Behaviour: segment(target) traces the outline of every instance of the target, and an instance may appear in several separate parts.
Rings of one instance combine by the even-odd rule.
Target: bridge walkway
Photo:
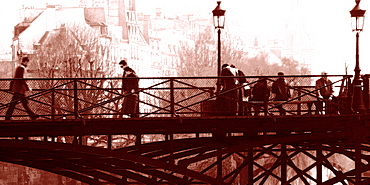
[[[0,160],[6,162],[37,168],[72,178],[88,184],[258,184],[270,182],[309,184],[313,182],[317,184],[355,184],[359,182],[368,184],[369,138],[369,115],[352,112],[350,108],[346,108],[348,101],[334,102],[336,113],[323,111],[319,114],[314,114],[315,108],[309,109],[306,103],[321,101],[314,94],[315,88],[307,84],[301,86],[291,83],[290,87],[294,96],[286,102],[281,102],[287,110],[287,115],[279,115],[276,106],[277,102],[263,101],[265,109],[258,115],[249,115],[244,112],[226,112],[210,107],[220,95],[213,92],[214,78],[208,83],[197,82],[198,86],[188,83],[196,79],[149,79],[160,81],[159,84],[170,83],[161,87],[158,83],[141,86],[139,94],[140,116],[134,118],[120,117],[120,105],[125,95],[120,95],[119,88],[107,85],[116,80],[119,87],[119,79],[100,80],[103,79],[49,79],[54,86],[50,88],[37,88],[27,97],[31,107],[42,117],[31,121],[19,105],[12,120],[1,120],[0,125]],[[249,83],[237,88],[252,87],[260,77],[250,77]],[[0,116],[4,116],[8,104],[4,101],[1,107]],[[348,80],[347,76],[340,76],[332,85]],[[243,106],[254,103],[247,100],[235,101]],[[48,84],[41,79],[30,79],[36,84]],[[338,158],[351,165],[346,166],[338,162]],[[301,77],[310,82],[316,77]],[[267,77],[266,81],[273,81],[276,77]],[[3,89],[0,93],[11,94],[8,90]],[[306,159],[307,163],[299,163],[299,159]],[[331,178],[326,177],[324,172],[329,173]],[[341,90],[343,85],[336,85]]]

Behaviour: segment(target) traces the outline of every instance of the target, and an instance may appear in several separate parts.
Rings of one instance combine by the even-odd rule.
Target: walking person
[[[20,101],[22,104],[24,108],[32,120],[38,119],[38,115],[37,115],[30,109],[28,105],[28,101],[25,95],[26,90],[27,91],[31,91],[32,90],[28,85],[24,79],[25,70],[29,62],[29,58],[25,56],[22,60],[21,64],[16,68],[14,78],[16,80],[12,80],[10,84],[10,91],[13,92],[13,96],[9,107],[6,113],[5,120],[10,120],[13,114],[16,104]]]
[[[125,67],[124,70],[124,74],[123,78],[124,82],[122,85],[122,91],[123,95],[125,95],[122,106],[121,111],[121,115],[127,115],[132,118],[134,117],[138,117],[138,96],[137,92],[139,88],[138,81],[139,83],[139,81],[138,77],[133,69],[129,67]]]
[[[275,94],[274,101],[286,101],[291,97],[290,90],[286,82],[285,81],[284,74],[283,72],[279,72],[278,75],[279,76],[277,80],[272,84],[272,93]],[[277,106],[280,115],[286,115],[286,110],[284,109],[282,104],[280,104]]]

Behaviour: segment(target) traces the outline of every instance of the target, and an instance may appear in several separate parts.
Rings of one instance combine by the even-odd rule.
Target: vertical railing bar
[[[78,119],[79,115],[78,117],[78,94],[77,87],[78,89],[77,83],[77,79],[75,79],[73,80],[74,84],[74,89],[73,87],[74,95],[74,113],[75,119]]]
[[[170,107],[171,117],[175,117],[175,105],[174,90],[174,78],[172,78],[174,77],[170,78],[170,103],[171,109]]]
[[[368,112],[369,108],[369,96],[370,88],[369,75],[364,75],[362,76],[363,82],[363,99],[365,106],[365,107]]]
[[[265,92],[268,91],[267,80],[266,78],[262,79],[265,81],[263,81],[264,85],[264,93],[263,91],[264,95],[264,100],[263,104],[264,108],[264,116],[268,116],[268,101],[269,97],[265,96],[269,93]]]
[[[52,98],[51,105],[51,118],[54,122],[55,118],[55,89],[53,88],[51,92],[51,100]]]
[[[297,115],[301,115],[302,114],[301,110],[302,111],[301,105],[302,106],[301,104],[297,104]],[[300,87],[298,87],[298,98],[299,96],[298,101],[301,101],[302,100],[301,97],[302,92],[301,94],[302,88]]]

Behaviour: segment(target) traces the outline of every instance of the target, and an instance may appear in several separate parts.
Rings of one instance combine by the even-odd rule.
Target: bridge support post
[[[361,159],[362,153],[362,148],[361,146],[362,138],[361,138],[363,133],[361,133],[361,125],[362,121],[358,120],[357,123],[355,127],[354,137],[355,147],[355,179],[356,184],[362,184],[362,163]]]
[[[249,161],[248,168],[248,185],[253,185],[254,170],[253,165],[253,148],[250,148],[248,151],[248,155],[247,160]]]
[[[222,167],[223,169],[222,164],[222,147],[218,147],[217,150],[217,154],[218,152],[217,157],[217,175],[216,179],[217,177],[218,182],[222,182]]]
[[[281,184],[286,184],[287,180],[287,148],[286,144],[281,144],[281,157],[280,155],[281,159]]]
[[[319,141],[317,144],[316,158],[317,164],[316,169],[317,167],[317,175],[316,173],[317,177],[316,182],[317,185],[321,185],[322,183],[322,172],[323,174],[322,167],[322,162],[323,158],[322,149],[322,145]]]
[[[107,137],[108,142],[107,140],[107,146],[108,150],[111,150],[112,148],[112,135],[109,134]]]
[[[170,147],[170,153],[169,151],[170,155],[170,159],[169,162],[170,166],[171,166],[175,164],[174,155],[174,142],[173,144],[174,140],[174,135],[175,134],[171,133],[168,135],[169,139],[170,145],[169,149]]]
[[[135,144],[136,146],[140,146],[141,144],[141,134],[135,134],[136,139]]]

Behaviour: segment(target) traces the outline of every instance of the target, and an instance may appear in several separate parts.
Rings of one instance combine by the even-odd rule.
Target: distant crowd
[[[285,116],[287,112],[285,108],[284,102],[288,101],[292,96],[290,90],[293,89],[285,80],[283,72],[277,72],[278,78],[272,82],[272,86],[269,86],[266,78],[259,78],[255,84],[249,86],[249,82],[246,79],[244,73],[234,65],[223,64],[221,72],[218,82],[217,97],[215,101],[215,115],[231,116],[240,115],[250,116],[253,112],[255,116],[259,115],[262,108],[268,109],[265,106],[267,102],[273,102],[281,116]],[[316,107],[315,112],[317,114],[325,114],[324,109],[324,102],[329,102],[334,93],[331,81],[327,77],[327,73],[322,71],[321,78],[317,80],[315,85],[317,101],[313,101]],[[264,110],[270,114],[274,114]],[[311,104],[309,108],[310,110],[312,105]]]

